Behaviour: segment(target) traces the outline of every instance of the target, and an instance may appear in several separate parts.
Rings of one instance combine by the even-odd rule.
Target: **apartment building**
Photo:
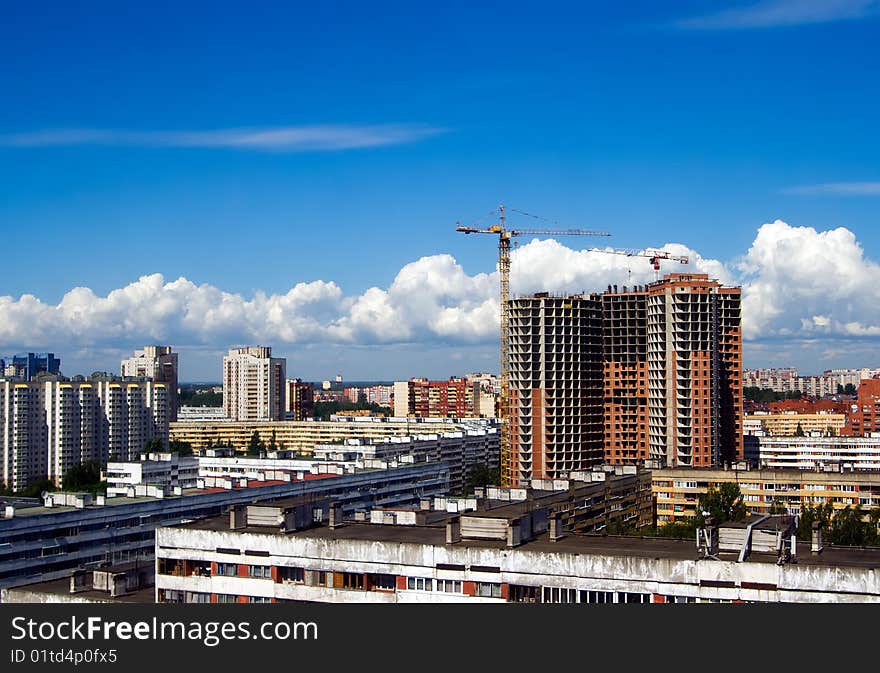
[[[873,507],[880,506],[880,475],[863,472],[822,472],[788,468],[762,469],[667,468],[652,471],[652,487],[656,501],[657,521],[662,524],[695,516],[699,496],[707,492],[709,487],[716,489],[726,483],[738,484],[748,511],[758,514],[767,514],[775,504],[784,506],[791,515],[799,515],[806,505],[830,504],[836,509],[858,506],[866,513]]]
[[[708,536],[714,541],[712,547],[702,551],[693,541],[580,534],[567,530],[553,507],[515,505],[453,513],[423,510],[371,517],[370,522],[345,519],[330,502],[298,499],[237,508],[228,515],[156,530],[156,601],[162,603],[273,603],[294,601],[377,604],[412,603],[488,603],[648,604],[720,602],[880,603],[880,584],[875,569],[880,560],[880,551],[827,548],[813,555],[809,544],[792,544],[790,536],[780,537],[771,525],[731,524]]]
[[[333,416],[330,421],[261,421],[239,422],[229,421],[179,422],[170,424],[170,439],[190,443],[195,451],[218,446],[231,446],[238,449],[246,447],[255,431],[267,447],[273,438],[278,449],[311,454],[317,444],[339,443],[347,439],[360,437],[373,438],[429,433],[440,433],[462,430],[479,430],[497,426],[497,421],[490,419],[461,419]]]
[[[512,483],[535,477],[552,477],[554,470],[582,469],[599,463],[630,464],[649,459],[668,465],[715,465],[742,459],[742,344],[739,288],[727,288],[703,274],[669,274],[661,281],[631,289],[612,287],[602,294],[561,296],[540,293],[511,300],[509,311],[510,420]]]
[[[287,390],[285,411],[287,412],[287,419],[295,421],[302,421],[314,418],[314,389],[313,384],[304,382],[300,378],[286,380]]]
[[[433,418],[458,418],[478,416],[475,410],[475,383],[460,377],[451,377],[447,380],[432,381],[426,378],[413,378],[405,382],[395,382],[392,389],[395,416],[402,417]]]
[[[363,463],[367,461],[386,460],[405,455],[413,456],[417,461],[433,461],[444,462],[449,468],[450,492],[461,493],[466,489],[469,478],[476,467],[481,466],[491,469],[497,469],[500,463],[499,432],[497,427],[488,426],[483,428],[401,436],[366,438],[354,437],[337,444],[322,444],[315,446],[313,454],[316,458],[330,461]]]
[[[758,444],[760,466],[771,468],[788,468],[809,470],[860,471],[880,471],[880,432],[870,437],[840,436],[822,436],[816,432],[816,436],[795,437],[763,436],[755,438]]]
[[[741,288],[725,287],[705,274],[668,274],[662,281],[648,285],[649,443],[651,457],[668,465],[712,466],[741,459],[743,454],[742,431],[742,369]]]
[[[109,376],[75,377],[72,381],[57,377],[29,382],[0,380],[0,479],[14,490],[19,490],[36,480],[48,478],[59,485],[68,469],[87,461],[96,461],[103,465],[109,460],[127,460],[141,452],[149,440],[157,438],[167,445],[169,430],[167,388],[165,384],[148,381],[124,381]]]
[[[603,356],[604,452],[605,461],[614,464],[631,464],[649,459],[648,354],[647,304],[649,295],[644,287],[636,287],[629,291],[625,286],[620,293],[615,286],[601,295],[602,306]]]
[[[752,427],[758,426],[763,434],[770,436],[794,436],[799,433],[803,434],[820,433],[837,435],[843,433],[847,423],[847,418],[845,414],[829,413],[822,412],[818,413],[804,414],[791,412],[781,413],[756,412],[745,416],[745,423]]]
[[[168,394],[169,415],[170,421],[176,421],[178,417],[179,404],[178,395],[178,354],[173,352],[170,346],[148,345],[141,350],[135,351],[132,357],[121,361],[121,376],[141,379],[148,378],[157,383],[165,383]]]
[[[245,421],[266,421],[283,420],[285,408],[286,359],[271,357],[271,347],[259,346],[232,348],[223,359],[223,406],[225,415],[232,420]]]
[[[104,472],[104,478],[107,483],[106,497],[125,496],[135,487],[148,485],[159,486],[172,492],[176,489],[196,488],[199,475],[199,458],[191,456],[180,456],[176,453],[164,452],[152,452],[141,455],[141,459],[136,461],[109,462]]]
[[[329,478],[263,482],[245,481],[230,488],[184,489],[182,494],[159,497],[93,497],[89,494],[48,494],[46,501],[0,497],[0,588],[67,577],[74,569],[109,563],[114,564],[153,558],[156,527],[222,514],[229,506],[293,497],[302,497],[310,499],[329,498],[341,506],[347,516],[381,506],[415,506],[424,497],[444,496],[448,489],[448,471],[444,465],[435,462],[398,466],[387,470],[371,469]]]
[[[849,419],[851,424],[847,433],[856,436],[866,436],[880,431],[880,379],[871,378],[861,381],[857,391],[857,399],[851,403]]]
[[[509,340],[508,344],[509,374],[508,413],[511,453],[510,460],[511,484],[517,485],[534,478],[556,478],[575,470],[584,470],[603,462],[602,332],[601,301],[598,296],[554,296],[547,293],[539,293],[511,300],[509,307]]]

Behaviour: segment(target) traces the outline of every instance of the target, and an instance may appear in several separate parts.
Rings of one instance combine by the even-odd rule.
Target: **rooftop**
[[[547,533],[520,545],[516,549],[529,552],[633,557],[649,559],[698,560],[701,556],[694,540],[625,536],[605,536],[568,533],[558,541],[551,541]],[[261,535],[280,535],[323,540],[344,540],[446,546],[446,525],[404,526],[375,524],[345,521],[344,525],[332,529],[324,525],[282,534],[277,528],[247,526],[233,532]],[[832,547],[826,546],[821,554],[810,554],[810,543],[797,543],[797,564],[809,566],[836,566],[880,569],[880,548]],[[229,516],[218,516],[179,525],[175,528],[223,532],[229,532]],[[509,549],[502,541],[467,539],[449,546],[460,548],[491,549]],[[748,562],[776,564],[777,555],[753,552],[748,558]],[[722,560],[736,561],[738,554],[721,552],[716,555]]]

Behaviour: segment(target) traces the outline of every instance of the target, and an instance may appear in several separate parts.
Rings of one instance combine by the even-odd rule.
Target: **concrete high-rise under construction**
[[[669,274],[661,281],[633,289],[610,287],[603,294],[556,296],[540,293],[510,301],[509,353],[510,393],[511,483],[516,484],[532,478],[565,478],[570,470],[584,469],[601,462],[630,463],[651,459],[670,465],[710,466],[741,458],[742,375],[740,305],[740,288],[724,287],[704,274]]]

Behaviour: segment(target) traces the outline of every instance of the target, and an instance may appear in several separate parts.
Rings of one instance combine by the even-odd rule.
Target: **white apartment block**
[[[196,488],[199,474],[199,459],[191,456],[180,456],[176,453],[164,452],[156,452],[143,455],[141,461],[115,462],[108,463],[105,473],[107,484],[107,497],[139,495],[137,487],[149,485],[162,487],[172,492],[176,489]]]
[[[804,470],[813,470],[817,469],[841,471],[880,471],[880,437],[875,432],[872,437],[848,437],[844,436],[826,437],[789,437],[779,436],[759,438],[759,460],[761,467],[772,468],[790,468]]]
[[[223,360],[223,406],[225,417],[237,421],[284,420],[285,401],[286,359],[271,357],[271,348],[263,346],[232,348]]]
[[[59,485],[68,469],[83,462],[94,460],[104,465],[111,459],[127,460],[141,451],[149,440],[157,437],[167,444],[169,429],[169,414],[166,385],[152,381],[132,382],[106,379],[102,380],[53,380],[36,382],[0,381],[0,479],[13,490],[20,490],[33,481],[47,477]]]
[[[168,391],[169,417],[171,421],[176,421],[178,413],[178,353],[173,353],[170,346],[149,345],[140,350],[136,351],[132,357],[121,361],[121,375],[125,377],[148,378],[158,383],[165,383]]]

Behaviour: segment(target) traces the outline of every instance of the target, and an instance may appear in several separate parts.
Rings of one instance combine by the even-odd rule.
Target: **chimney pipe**
[[[555,542],[565,537],[561,520],[561,514],[558,512],[554,512],[551,516],[549,523],[549,535],[551,541]]]
[[[229,525],[230,530],[237,530],[246,527],[247,523],[247,516],[246,507],[240,506],[235,506],[229,509],[230,518]]]
[[[456,516],[448,519],[446,526],[446,544],[455,544],[461,542],[461,530],[460,517]]]
[[[343,525],[343,511],[341,505],[334,504],[329,507],[329,529],[335,529]]]
[[[811,547],[811,553],[818,554],[822,552],[823,548],[823,539],[821,527],[819,521],[814,521],[812,524]]]

